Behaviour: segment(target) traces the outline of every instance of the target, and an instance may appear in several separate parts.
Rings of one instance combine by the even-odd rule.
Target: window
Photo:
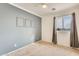
[[[55,20],[56,24],[56,29],[59,30],[70,30],[71,29],[71,25],[72,17],[71,15],[67,15],[67,16],[56,17],[56,22]]]

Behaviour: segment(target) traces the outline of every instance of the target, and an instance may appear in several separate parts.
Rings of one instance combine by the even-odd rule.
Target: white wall
[[[53,16],[51,15],[46,15],[48,16],[43,16],[42,19],[42,40],[50,42],[52,42],[52,38],[53,28],[52,29],[53,25]]]
[[[52,14],[46,15],[43,16],[42,21],[42,40],[50,42],[52,42],[52,38],[53,26],[53,16],[59,16],[63,15],[72,14],[74,11],[76,14],[76,20],[77,26],[78,36],[79,38],[79,7],[78,6],[65,10]],[[69,38],[64,36],[66,35],[64,35],[62,34],[62,37],[65,37],[67,39]],[[59,38],[61,39],[60,36]]]

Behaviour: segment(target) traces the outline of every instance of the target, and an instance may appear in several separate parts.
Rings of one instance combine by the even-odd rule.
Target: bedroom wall
[[[10,52],[24,46],[29,44],[30,43],[34,42],[41,39],[41,18],[29,13],[17,8],[6,3],[0,3],[0,55],[2,55],[6,53]],[[24,17],[28,20],[31,20],[32,22],[32,27],[16,27],[16,17]]]
[[[63,11],[57,12],[56,13],[51,13],[51,14],[43,15],[43,17],[42,17],[42,40],[44,40],[44,41],[52,42],[52,37],[53,36],[52,33],[53,33],[53,16],[62,16],[62,15],[72,14],[74,11],[76,15],[76,25],[77,25],[77,31],[78,31],[78,40],[79,40],[79,7],[78,6],[75,6],[76,7],[68,8],[68,9],[64,10]],[[69,32],[68,33],[64,33],[62,34],[60,33],[62,37],[65,37],[65,39],[68,39],[69,40],[68,38],[69,38],[69,36],[67,36],[65,37],[65,34],[68,34],[69,35]],[[60,41],[60,43],[63,38],[61,39],[61,37],[58,36],[58,39],[61,39]],[[62,44],[64,44],[64,42]],[[69,44],[69,41],[68,44]],[[69,45],[66,45],[69,46]],[[59,35],[59,34],[58,34]],[[63,35],[64,34],[64,35]]]
[[[51,15],[46,15],[42,17],[42,39],[43,41],[52,42],[52,38],[53,28],[53,16]]]
[[[79,7],[78,6],[76,6],[72,8],[69,8],[69,9],[62,11],[55,15],[55,16],[62,16],[62,15],[72,14],[74,11],[76,15],[75,16],[76,16],[76,26],[77,26],[78,41],[79,41],[79,20],[78,19],[79,19],[79,11],[78,10],[79,10]],[[60,44],[60,45],[64,45],[64,46],[70,47],[70,32],[69,31],[64,31],[64,32],[62,32],[62,34],[61,33],[58,33],[59,35],[58,35],[58,44]],[[63,34],[64,33],[64,34]]]

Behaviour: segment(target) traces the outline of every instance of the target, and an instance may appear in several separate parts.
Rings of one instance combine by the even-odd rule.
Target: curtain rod
[[[63,16],[72,15],[72,13],[68,14],[67,14],[55,16],[53,17],[58,17]]]

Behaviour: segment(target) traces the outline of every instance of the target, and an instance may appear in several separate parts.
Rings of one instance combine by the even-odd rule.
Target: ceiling
[[[42,8],[41,5],[40,7],[41,3],[13,3],[16,5],[21,7],[26,10],[28,10],[32,12],[41,16],[42,15],[50,13],[58,12],[69,8],[75,6],[79,4],[75,3],[47,3],[45,4],[49,7],[45,8]],[[52,8],[56,8],[56,10],[52,10]]]

